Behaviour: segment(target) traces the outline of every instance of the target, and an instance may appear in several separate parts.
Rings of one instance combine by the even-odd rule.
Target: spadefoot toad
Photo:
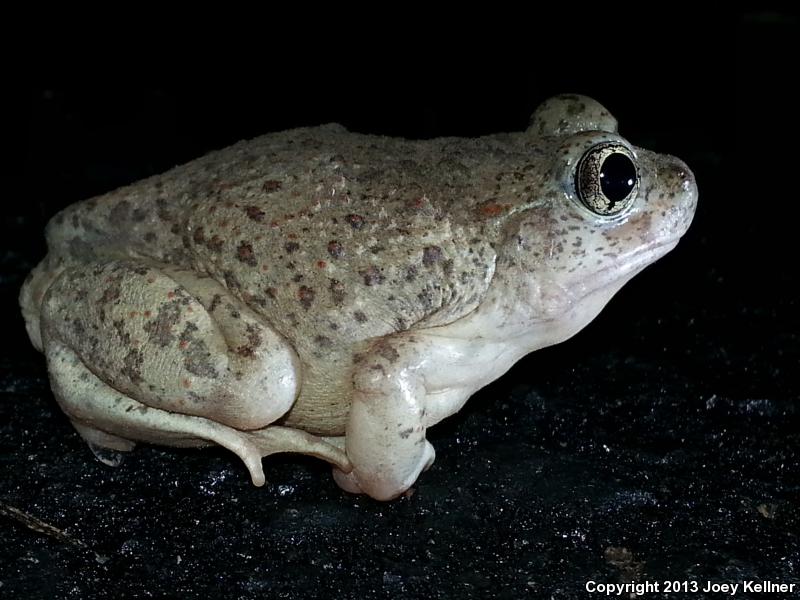
[[[262,457],[277,452],[302,452],[330,461],[340,487],[386,501],[403,493],[435,459],[425,430],[457,411],[474,392],[500,376],[528,352],[565,340],[585,326],[629,279],[674,247],[692,220],[698,195],[691,171],[678,159],[637,148],[618,135],[616,120],[598,103],[584,96],[562,94],[540,105],[526,131],[466,139],[408,140],[352,133],[337,125],[289,130],[242,142],[133,185],[72,205],[53,217],[46,230],[49,253],[26,279],[20,302],[32,344],[45,353],[54,395],[71,422],[101,460],[113,465],[139,441],[178,446],[222,445],[242,458],[255,485],[263,485]]]

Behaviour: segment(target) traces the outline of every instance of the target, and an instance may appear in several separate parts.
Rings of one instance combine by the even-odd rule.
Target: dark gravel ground
[[[8,203],[0,222],[0,303],[5,322],[0,361],[0,598],[228,597],[233,598],[472,598],[583,598],[585,582],[768,580],[787,583],[800,581],[800,329],[794,219],[783,183],[760,175],[784,159],[741,151],[768,142],[762,129],[746,131],[747,142],[732,139],[755,115],[782,108],[756,92],[774,73],[741,50],[736,79],[722,71],[712,54],[701,54],[700,41],[681,56],[691,93],[666,87],[655,75],[634,94],[602,78],[541,74],[543,85],[512,86],[501,99],[485,93],[450,110],[472,84],[456,77],[445,86],[428,81],[432,101],[413,104],[410,93],[382,107],[283,103],[265,117],[259,105],[269,99],[243,90],[198,98],[192,91],[33,92],[23,98],[29,118],[28,147],[20,173],[34,184],[17,190],[21,203]],[[387,504],[348,495],[336,488],[324,463],[290,456],[266,459],[267,486],[255,489],[237,458],[222,450],[184,450],[139,446],[117,470],[98,464],[58,409],[48,386],[43,358],[29,346],[15,303],[21,279],[42,255],[42,224],[60,207],[242,138],[290,125],[338,120],[356,130],[406,135],[469,134],[524,127],[525,116],[544,96],[567,89],[589,93],[604,102],[620,119],[623,134],[643,146],[680,155],[695,170],[702,194],[695,224],[677,250],[634,280],[584,332],[562,345],[534,353],[472,399],[462,412],[428,432],[438,459],[409,496]],[[750,15],[740,20],[740,40],[779,43],[786,23]],[[689,597],[662,592],[645,597]],[[204,133],[194,128],[204,118]]]

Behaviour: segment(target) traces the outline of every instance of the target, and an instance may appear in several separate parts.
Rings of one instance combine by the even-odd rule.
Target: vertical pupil
[[[613,153],[606,158],[601,165],[600,174],[600,184],[602,192],[612,204],[624,200],[630,193],[634,187],[636,180],[636,170],[632,161],[625,155],[621,153]]]

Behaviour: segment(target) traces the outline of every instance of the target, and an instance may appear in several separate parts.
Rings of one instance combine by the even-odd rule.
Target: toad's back
[[[525,164],[525,157],[510,162],[513,145],[506,135],[468,140],[449,138],[426,141],[412,141],[350,133],[335,124],[267,135],[209,155],[160,175],[67,208],[54,218],[47,230],[50,270],[57,271],[63,261],[88,261],[103,257],[144,257],[212,275],[292,341],[302,354],[326,355],[333,344],[356,341],[408,328],[424,319],[427,324],[447,323],[476,307],[492,275],[497,218],[524,200],[525,173],[504,173],[509,163]],[[501,179],[514,176],[519,183],[511,188]]]

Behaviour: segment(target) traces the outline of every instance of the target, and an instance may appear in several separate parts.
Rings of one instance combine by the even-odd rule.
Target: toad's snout
[[[660,244],[676,241],[686,233],[693,219],[697,204],[698,192],[695,176],[686,164],[678,158],[670,155],[658,154],[637,148],[639,154],[642,177],[641,203],[638,212],[631,217],[629,226],[644,219],[638,228],[642,236],[642,242]],[[624,224],[620,230],[626,229]]]

